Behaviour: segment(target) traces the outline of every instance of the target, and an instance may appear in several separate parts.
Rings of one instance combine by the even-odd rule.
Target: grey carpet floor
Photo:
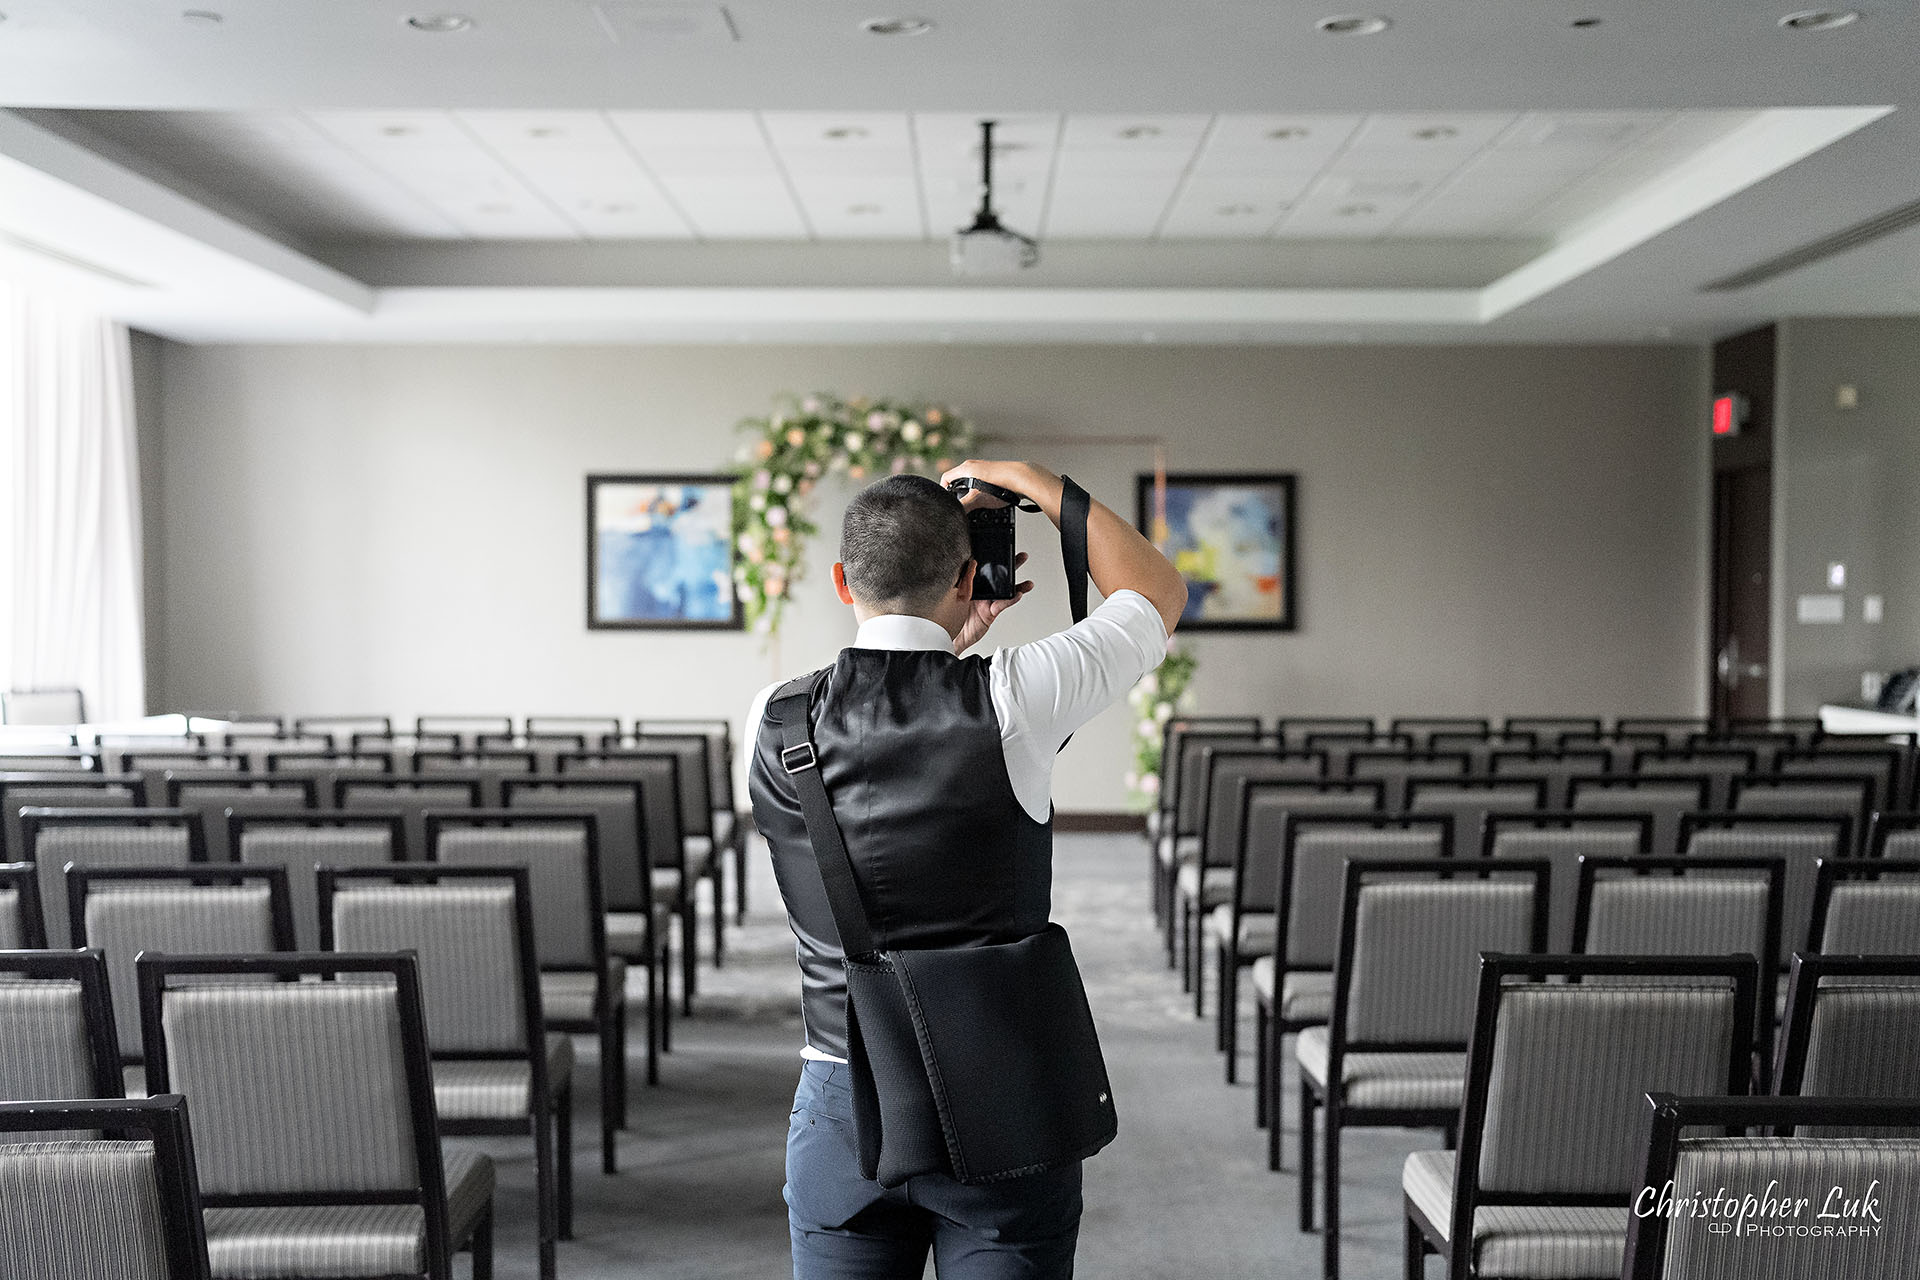
[[[1210,1022],[1199,1021],[1164,962],[1147,904],[1144,844],[1134,836],[1061,836],[1057,841],[1055,916],[1070,931],[1090,992],[1121,1114],[1121,1137],[1088,1164],[1078,1274],[1089,1278],[1319,1278],[1321,1236],[1297,1231],[1293,1087],[1284,1105],[1287,1173],[1266,1171],[1264,1137],[1254,1126],[1250,1045],[1242,1051],[1241,1084],[1226,1085]],[[580,1039],[575,1118],[576,1238],[559,1246],[562,1280],[772,1280],[790,1273],[781,1185],[786,1121],[799,1066],[798,978],[764,847],[755,846],[748,924],[731,930],[725,968],[702,965],[693,1019],[675,1021],[675,1051],[664,1060],[660,1087],[643,1086],[643,1045],[634,1043],[631,1124],[620,1140],[620,1174],[600,1175],[593,1044]],[[1352,1280],[1399,1277],[1400,1169],[1406,1151],[1440,1145],[1437,1133],[1361,1129],[1345,1136],[1342,1274]],[[479,1144],[499,1162],[497,1275],[506,1280],[534,1277],[531,1143],[489,1139]],[[1243,1043],[1250,1038],[1251,1009],[1243,1007]]]

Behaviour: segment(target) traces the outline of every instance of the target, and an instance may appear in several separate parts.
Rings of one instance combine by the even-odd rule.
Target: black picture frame
[[[586,621],[588,630],[632,631],[637,630],[744,631],[744,611],[732,582],[738,555],[732,533],[733,490],[739,478],[726,473],[593,473],[586,476]],[[600,587],[601,526],[600,517],[602,490],[615,485],[650,485],[705,488],[716,491],[716,499],[725,503],[726,519],[727,577],[726,590],[730,611],[725,619],[697,617],[693,618],[608,616]]]
[[[1293,632],[1299,629],[1297,524],[1298,490],[1297,473],[1187,473],[1169,473],[1165,478],[1169,494],[1178,489],[1256,488],[1270,490],[1278,509],[1277,518],[1280,535],[1279,574],[1280,611],[1277,617],[1183,615],[1178,625],[1182,632],[1213,631],[1256,631]],[[1140,473],[1136,480],[1136,527],[1149,538],[1154,537],[1153,508],[1155,477],[1150,473]],[[1189,600],[1189,610],[1205,607],[1198,591]],[[1189,579],[1190,589],[1197,585]]]

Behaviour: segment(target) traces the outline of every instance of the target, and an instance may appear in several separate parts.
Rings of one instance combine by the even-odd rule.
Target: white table
[[[1824,732],[1830,735],[1885,736],[1900,734],[1920,734],[1920,716],[1888,713],[1870,709],[1843,705],[1823,705],[1819,712]]]

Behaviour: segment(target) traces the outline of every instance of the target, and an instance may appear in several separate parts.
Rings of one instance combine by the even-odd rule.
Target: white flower
[[[876,410],[867,417],[867,425],[869,429],[877,432],[886,428],[888,420],[885,414]]]
[[[1123,775],[1123,784],[1126,789],[1130,791],[1139,789],[1140,781],[1140,776],[1132,770]]]
[[[821,464],[817,461],[810,461],[806,462],[803,469],[805,475],[809,478],[816,478],[820,476],[822,472]]]
[[[1156,795],[1159,789],[1159,777],[1155,774],[1146,774],[1140,778],[1139,790],[1148,795]]]
[[[772,479],[772,487],[775,493],[784,495],[790,492],[793,487],[792,477],[784,473]]]
[[[785,507],[776,505],[768,508],[765,514],[767,524],[774,529],[779,529],[787,525],[788,519],[788,513]]]
[[[1140,680],[1137,687],[1146,693],[1150,697],[1157,694],[1159,686],[1156,673],[1150,672]]]
[[[774,432],[780,431],[785,426],[785,419],[783,414],[775,414],[771,420],[771,427]]]
[[[743,464],[749,461],[752,456],[752,451],[750,446],[746,445],[742,445],[735,452],[734,459],[736,463]]]
[[[866,437],[858,431],[846,433],[843,440],[844,447],[850,453],[857,453],[864,449],[866,442]]]
[[[902,439],[910,443],[918,441],[922,435],[921,425],[915,420],[909,419],[902,426],[900,432]]]
[[[1170,703],[1162,702],[1155,706],[1153,716],[1156,723],[1163,726],[1171,719],[1174,713],[1174,706]]]
[[[758,546],[757,540],[749,533],[742,533],[739,538],[737,544],[742,554],[751,555]]]
[[[772,477],[769,471],[761,469],[754,474],[751,481],[751,487],[757,491],[765,491],[772,485]]]
[[[821,408],[821,403],[817,397],[809,396],[801,402],[801,411],[809,416],[818,414]]]
[[[736,589],[735,594],[738,599],[743,602],[750,602],[753,597],[753,588],[742,579]]]
[[[1151,738],[1158,735],[1158,726],[1156,721],[1150,718],[1140,720],[1138,727],[1139,736]]]
[[[758,512],[766,510],[766,497],[762,494],[756,493],[750,496],[749,505],[752,510]]]

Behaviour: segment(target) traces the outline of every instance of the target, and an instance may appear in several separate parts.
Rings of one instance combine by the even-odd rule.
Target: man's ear
[[[845,579],[845,571],[843,562],[836,562],[832,565],[831,574],[836,592],[842,603],[850,606],[855,603]]]
[[[961,599],[972,600],[974,581],[978,566],[977,560],[969,558],[963,565],[955,585],[955,589]]]

